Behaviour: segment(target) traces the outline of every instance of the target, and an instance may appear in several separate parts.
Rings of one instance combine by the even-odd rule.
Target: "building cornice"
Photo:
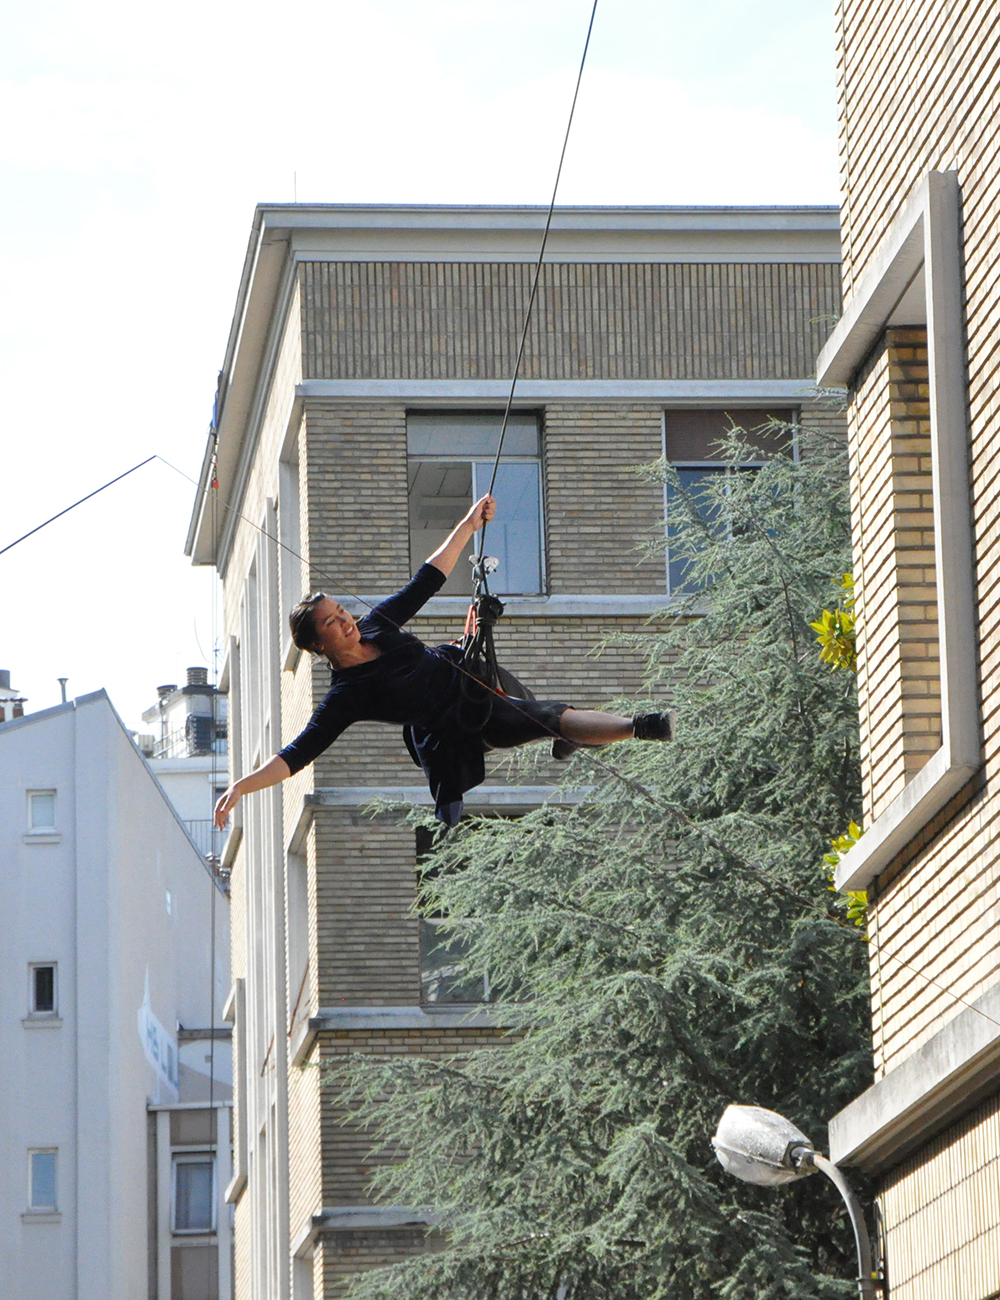
[[[367,808],[379,802],[390,804],[408,804],[421,807],[433,807],[435,801],[426,785],[359,787],[353,786],[319,788],[305,795],[287,840],[286,853],[300,853],[316,809],[357,810]],[[576,806],[593,793],[593,787],[565,790],[555,786],[495,786],[481,785],[468,792],[464,801],[467,811],[474,814],[491,812],[524,813],[547,804]]]
[[[561,401],[584,402],[614,401],[647,402],[659,407],[703,405],[714,406],[721,402],[765,408],[777,402],[795,405],[818,398],[821,393],[811,376],[793,379],[655,380],[519,380],[516,407],[530,409],[531,405]],[[509,394],[510,380],[404,379],[311,379],[296,385],[296,397],[302,399],[365,401],[403,401],[410,405],[504,405]]]

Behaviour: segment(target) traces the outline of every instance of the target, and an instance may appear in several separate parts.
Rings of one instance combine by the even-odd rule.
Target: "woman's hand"
[[[219,799],[215,807],[214,822],[217,828],[221,830],[225,829],[229,814],[243,795],[274,786],[290,776],[291,772],[285,760],[278,755],[274,755],[264,764],[253,772],[241,778],[232,784]]]
[[[228,788],[218,800],[215,807],[214,816],[215,826],[220,830],[224,830],[230,813],[235,807],[242,795],[242,791],[238,788],[241,783],[237,782]]]
[[[496,503],[492,495],[486,494],[475,503],[459,525],[464,524],[471,525],[473,533],[479,531],[483,525],[493,519],[496,511]]]

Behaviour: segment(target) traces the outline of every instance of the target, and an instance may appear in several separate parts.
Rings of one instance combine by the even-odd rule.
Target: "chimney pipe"
[[[187,667],[187,686],[208,685],[208,669],[204,667]]]
[[[69,680],[65,676],[57,679],[60,685],[61,691],[61,702],[66,704],[67,700],[66,684]]]

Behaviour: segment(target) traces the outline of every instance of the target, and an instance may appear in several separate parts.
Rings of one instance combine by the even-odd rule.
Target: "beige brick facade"
[[[859,618],[858,683],[865,710],[862,757],[866,822],[879,815],[941,744],[936,588],[927,383],[926,330],[891,329],[858,379],[851,421],[854,462],[854,533],[859,564],[856,576],[856,610]]]
[[[1000,1045],[1000,1023],[983,1005],[1000,982],[997,745],[1000,506],[996,490],[1000,292],[995,269],[1000,199],[1000,11],[988,0],[951,4],[928,0],[891,5],[870,0],[844,0],[838,11],[845,310],[844,338],[857,329],[859,302],[890,328],[875,339],[849,379],[857,578],[859,582],[860,703],[865,765],[865,824],[874,844],[891,815],[908,816],[908,839],[870,882],[875,1086],[830,1125],[860,1162],[879,1170],[893,1300],[987,1300],[1000,1292],[1000,1189],[997,1184],[997,1096],[986,1069]],[[983,762],[961,790],[931,805],[922,823],[900,798],[947,738],[947,717],[941,713],[941,573],[962,576],[951,560],[952,536],[935,536],[932,514],[931,412],[958,367],[928,377],[926,338],[952,276],[958,283],[961,340],[938,338],[937,345],[964,343],[969,472],[957,510],[968,512],[973,532],[972,615],[950,632],[977,650]],[[940,173],[953,185],[959,226],[894,303],[878,306],[871,286],[886,276],[901,223]],[[948,455],[953,459],[966,451],[952,439]],[[987,1083],[965,1084],[978,1068]]]
[[[243,772],[296,735],[328,687],[328,669],[289,648],[281,620],[305,587],[371,600],[396,590],[425,556],[410,554],[407,443],[408,412],[498,410],[514,337],[529,281],[534,234],[518,256],[426,259],[416,239],[413,259],[330,256],[337,227],[325,209],[317,214],[316,257],[301,252],[310,238],[296,212],[296,257],[277,236],[254,244],[238,312],[218,437],[218,470],[228,526],[214,525],[206,504],[192,544],[196,556],[219,565],[225,581],[234,772]],[[524,378],[564,387],[531,391],[517,406],[540,417],[545,586],[542,596],[512,601],[496,636],[500,659],[539,696],[590,708],[647,698],[640,651],[608,640],[618,633],[641,634],[666,593],[665,560],[640,549],[664,533],[663,491],[632,472],[662,456],[664,406],[800,410],[833,428],[843,425],[809,390],[814,354],[840,304],[835,221],[830,213],[719,214],[710,257],[691,258],[701,228],[671,234],[684,219],[665,209],[662,260],[644,233],[642,257],[630,261],[613,211],[592,217],[594,258],[559,259],[545,270]],[[320,1089],[320,1069],[349,1052],[450,1054],[497,1043],[500,1026],[422,1003],[420,928],[415,913],[415,833],[392,814],[367,815],[362,806],[381,787],[424,789],[395,727],[356,724],[310,768],[241,804],[242,836],[231,839],[234,975],[246,981],[244,1023],[236,1023],[237,1102],[246,1135],[234,1182],[237,1300],[313,1300],[340,1295],[347,1275],[427,1248],[424,1227],[380,1227],[376,1206],[367,1227],[354,1230],[349,1210],[368,1206],[369,1140],[345,1124],[336,1089]],[[487,787],[554,785],[560,771],[542,747],[521,775],[501,752],[488,758]],[[462,631],[460,601],[427,606],[411,627],[429,645],[455,639]],[[821,257],[795,253],[805,239],[824,242]],[[479,221],[474,211],[459,210],[457,223]]]

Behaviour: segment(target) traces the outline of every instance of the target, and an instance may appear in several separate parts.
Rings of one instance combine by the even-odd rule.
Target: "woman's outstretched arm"
[[[253,772],[233,783],[219,799],[216,805],[214,817],[215,825],[221,830],[225,828],[229,814],[243,795],[275,785],[291,776],[291,770],[285,760],[276,754]]]
[[[472,536],[487,522],[493,518],[496,508],[495,500],[491,495],[487,494],[474,504],[466,516],[462,519],[442,545],[425,561],[444,573],[446,577],[449,576]]]

